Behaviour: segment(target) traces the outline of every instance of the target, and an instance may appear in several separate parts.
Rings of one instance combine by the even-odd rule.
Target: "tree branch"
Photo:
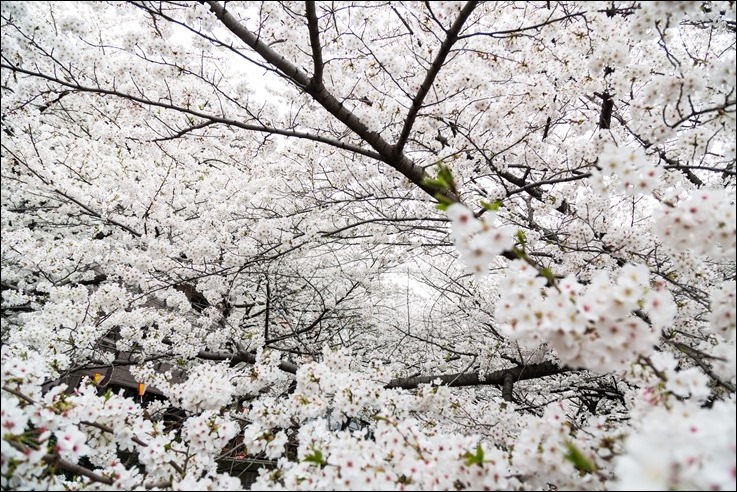
[[[317,231],[321,234],[327,237],[335,235],[355,227],[371,223],[395,223],[419,221],[429,221],[447,223],[451,221],[445,217],[441,218],[412,218],[408,217],[402,218],[388,218],[384,217],[382,218],[372,218],[355,222],[331,231]]]
[[[457,40],[460,32],[464,24],[478,4],[478,1],[468,1],[449,30],[447,31],[445,39],[441,45],[440,49],[427,72],[424,79],[413,100],[407,115],[399,138],[394,147],[394,151],[397,155],[401,155],[417,116],[425,98],[433,84],[435,79],[442,68],[452,47]]]
[[[239,121],[202,112],[178,106],[108,89],[84,86],[57,78],[43,73],[30,71],[14,65],[2,63],[0,67],[56,83],[62,86],[74,89],[79,92],[83,92],[104,95],[109,95],[151,106],[167,109],[190,115],[217,123],[235,127],[245,130],[310,140],[325,144],[381,161],[383,156],[370,150],[335,139],[309,133],[244,123]]]
[[[306,73],[277,53],[264,43],[253,33],[239,23],[237,19],[224,9],[217,1],[206,2],[222,23],[226,27],[277,69],[296,85],[302,89],[339,121],[346,126],[369,145],[381,156],[381,160],[399,172],[421,189],[434,198],[440,192],[450,202],[459,202],[458,198],[452,193],[438,188],[426,182],[427,176],[423,168],[417,165],[403,153],[397,153],[394,147],[387,142],[380,134],[370,129],[352,112],[346,108],[321,84],[314,84]]]
[[[251,364],[256,364],[256,355],[248,352],[230,353],[220,353],[201,351],[197,354],[198,358],[205,360],[211,360],[218,361],[229,360],[231,361],[231,365],[243,362]],[[295,364],[284,361],[281,361],[277,367],[281,370],[295,375],[299,367]]]
[[[275,67],[286,78],[304,89],[310,84],[311,80],[307,74],[275,51],[269,46],[259,39],[260,38],[245,27],[217,1],[205,1],[211,10],[222,23],[226,27],[234,34],[260,55],[266,61]]]
[[[323,68],[324,64],[322,56],[322,51],[319,36],[318,20],[316,14],[314,1],[306,1],[306,13],[308,24],[310,42],[313,56],[314,70],[312,80],[312,84],[321,86],[323,82]]]
[[[52,466],[74,475],[87,477],[94,481],[107,485],[113,485],[115,481],[111,478],[96,474],[91,470],[82,466],[72,463],[61,458],[59,454],[53,453],[55,454],[48,454],[43,457],[43,461]]]
[[[413,389],[422,384],[430,384],[438,380],[443,384],[454,387],[465,386],[490,385],[503,385],[508,378],[512,378],[512,382],[516,381],[541,378],[547,376],[559,374],[573,370],[567,367],[561,367],[550,361],[539,364],[522,366],[490,372],[482,375],[477,372],[441,375],[421,376],[395,379],[389,382],[385,387],[389,389],[394,388]]]
[[[1,147],[12,155],[18,163],[22,163],[28,170],[45,184],[49,186],[53,192],[63,197],[72,202],[84,210],[87,214],[124,230],[136,237],[142,237],[141,233],[111,218],[103,218],[101,214],[70,195],[58,188],[54,186],[54,183],[48,180],[35,171],[31,167],[27,162],[4,145]],[[35,147],[36,145],[29,128],[29,133],[32,145]],[[42,158],[37,150],[36,154],[40,160]],[[40,162],[43,166],[43,161]]]
[[[264,344],[265,346],[294,337],[303,333],[309,332],[315,328],[324,318],[327,314],[331,312],[331,309],[325,308],[311,324],[303,328],[294,331],[285,335],[277,336],[273,338],[269,339],[265,339]]]
[[[689,181],[699,188],[704,185],[703,181],[687,166],[682,165],[677,159],[670,158],[666,153],[664,148],[656,146],[655,147],[657,154],[666,164],[682,172],[686,176]],[[648,149],[654,146],[653,142],[644,137],[643,137],[630,128],[622,115],[615,113],[613,115],[626,130],[640,142],[644,149]]]
[[[467,38],[479,36],[487,36],[493,38],[503,38],[520,34],[520,33],[531,30],[538,30],[546,26],[580,16],[585,16],[585,12],[577,12],[553,19],[548,20],[537,24],[513,29],[490,32],[477,32],[462,36],[460,38]]]
[[[505,401],[513,402],[513,394],[514,376],[508,371],[504,376],[502,387],[502,396]]]

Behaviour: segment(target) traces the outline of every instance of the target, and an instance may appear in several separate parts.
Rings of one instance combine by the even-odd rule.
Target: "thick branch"
[[[311,81],[310,77],[303,71],[275,51],[265,43],[259,39],[257,35],[246,28],[218,2],[214,1],[205,2],[220,21],[234,34],[260,55],[266,61],[277,69],[284,76],[291,81],[303,88],[305,88]]]
[[[63,459],[57,454],[48,454],[43,457],[43,461],[52,466],[76,476],[84,476],[96,482],[108,485],[113,485],[115,481],[111,478],[96,474],[91,470],[82,466],[72,463]]]
[[[443,384],[454,387],[484,385],[503,385],[506,379],[511,377],[513,382],[523,380],[541,378],[547,376],[559,374],[573,370],[567,367],[561,367],[551,362],[517,367],[492,372],[481,375],[477,372],[442,375],[436,375],[394,379],[387,384],[386,388],[414,389],[423,384],[430,384],[438,380]]]
[[[202,351],[198,353],[197,357],[204,360],[213,360],[217,361],[230,360],[232,364],[243,362],[250,364],[256,364],[256,355],[248,352],[232,353],[219,353]],[[283,371],[293,374],[297,373],[298,365],[284,361],[279,363],[278,368]]]
[[[306,13],[308,24],[310,42],[313,56],[314,69],[313,74],[312,83],[316,85],[322,85],[323,79],[323,66],[322,49],[320,44],[318,24],[315,8],[315,1],[306,1]]]
[[[44,455],[42,459],[45,463],[56,469],[60,469],[73,475],[87,477],[94,481],[108,485],[113,485],[114,481],[112,478],[99,475],[89,469],[62,459],[58,453]],[[12,447],[23,453],[31,452],[31,448],[14,441],[5,441]]]
[[[409,378],[400,378],[390,381],[385,387],[389,389],[397,388],[406,389],[413,389],[423,384],[430,384],[438,380],[443,384],[453,387],[489,385],[501,386],[511,379],[512,384],[517,381],[540,378],[552,375],[560,374],[573,370],[567,367],[561,367],[551,362],[517,367],[492,372],[481,375],[477,373],[465,373],[442,375],[421,376]],[[231,360],[231,364],[243,362],[251,364],[256,364],[256,355],[248,352],[232,353],[219,353],[202,351],[198,353],[198,358],[206,360]],[[283,361],[278,366],[280,370],[296,375],[298,365]]]
[[[610,129],[612,113],[614,105],[614,100],[608,93],[604,93],[602,97],[602,103],[599,121],[599,129]]]
[[[513,402],[513,393],[514,377],[511,373],[507,372],[504,377],[502,388],[502,396],[505,401]]]
[[[264,43],[253,33],[246,28],[220,4],[214,1],[208,1],[207,3],[218,18],[225,26],[297,86],[303,89],[317,102],[339,121],[346,126],[370,146],[381,156],[381,160],[398,171],[430,196],[435,197],[438,192],[442,193],[448,201],[455,202],[460,201],[452,193],[444,192],[425,182],[427,176],[422,167],[417,165],[403,153],[399,154],[395,152],[395,148],[391,145],[376,132],[371,130],[352,112],[346,108],[321,84],[315,84],[306,73],[277,53]]]
[[[422,106],[424,100],[445,62],[450,50],[457,40],[460,32],[464,24],[478,4],[476,1],[469,1],[462,9],[454,23],[448,31],[439,51],[428,70],[422,83],[413,100],[407,115],[399,138],[395,146],[394,150],[397,155],[401,155],[415,121],[418,113]]]

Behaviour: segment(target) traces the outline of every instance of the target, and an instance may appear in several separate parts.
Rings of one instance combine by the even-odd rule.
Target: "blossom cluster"
[[[263,470],[253,489],[262,490],[277,486],[289,490],[445,490],[449,489],[494,490],[508,489],[515,481],[510,475],[507,454],[501,450],[472,436],[449,435],[431,430],[412,419],[399,421],[377,415],[377,424],[372,427],[370,440],[364,430],[351,432],[331,430],[326,419],[313,420],[302,426],[299,433],[298,461],[290,463],[280,461],[281,468],[276,472]]]
[[[505,277],[500,286],[500,297],[495,313],[501,328],[510,336],[531,347],[547,341],[563,362],[573,367],[581,367],[603,372],[625,369],[639,354],[648,353],[659,338],[659,331],[671,322],[676,312],[676,305],[667,289],[660,283],[650,283],[647,266],[626,264],[612,283],[607,272],[597,272],[587,285],[581,284],[571,275],[548,287],[547,279],[538,275],[538,271],[522,260],[514,260],[509,266]]]
[[[734,397],[729,400],[715,402],[712,408],[705,408],[694,400],[673,400],[667,405],[644,406],[636,408],[637,422],[625,442],[625,452],[615,459],[615,472],[617,479],[613,485],[613,490],[735,490],[737,483],[735,479],[735,464],[736,456],[735,439],[737,414]]]
[[[698,191],[687,199],[674,206],[663,206],[660,210],[655,223],[656,231],[661,239],[667,244],[675,249],[691,251],[718,259],[734,259],[737,252],[737,217],[734,204],[734,196],[729,194],[726,190],[713,190],[706,189]]]
[[[511,454],[511,460],[515,468],[522,476],[527,487],[541,490],[551,483],[564,490],[594,490],[598,488],[597,482],[602,478],[594,471],[599,471],[603,462],[601,458],[610,459],[612,451],[606,442],[613,443],[614,433],[610,431],[604,419],[600,418],[574,425],[570,409],[563,402],[556,402],[546,408],[541,418],[530,420],[518,436]]]
[[[191,412],[199,412],[207,410],[218,410],[229,403],[233,397],[235,391],[235,387],[231,380],[232,372],[226,364],[211,365],[203,364],[195,367],[184,382],[163,387],[162,391],[182,408]]]
[[[725,282],[720,286],[713,290],[711,298],[711,310],[709,314],[710,325],[713,332],[720,335],[727,341],[734,341],[737,330],[737,287],[734,282]]]
[[[514,229],[509,226],[500,225],[499,220],[494,213],[489,213],[486,218],[478,218],[465,206],[459,203],[454,203],[448,207],[447,214],[451,221],[453,237],[462,262],[476,275],[481,275],[486,273],[490,264],[496,256],[506,250],[510,250],[514,245]]]
[[[297,372],[294,391],[287,399],[271,397],[263,397],[252,403],[245,413],[251,422],[244,430],[249,454],[257,454],[263,452],[270,458],[277,458],[284,453],[288,438],[284,430],[292,426],[296,422],[306,422],[329,415],[332,423],[338,427],[353,419],[368,418],[382,407],[386,400],[377,381],[368,380],[363,373],[350,371],[350,358],[346,350],[333,351],[326,347],[323,351],[323,361],[303,364]]]
[[[3,488],[31,487],[36,489],[46,487],[70,489],[95,485],[83,476],[70,479],[51,473],[57,458],[76,465],[84,457],[96,467],[95,474],[112,481],[112,487],[118,489],[132,489],[158,483],[181,490],[205,488],[232,490],[241,488],[237,478],[217,473],[216,455],[238,431],[238,425],[228,417],[209,411],[193,415],[183,422],[181,433],[174,430],[165,430],[162,423],[154,419],[155,404],[146,409],[130,398],[109,391],[101,392],[97,384],[86,380],[72,393],[63,384],[41,394],[41,382],[36,375],[45,373],[43,363],[34,350],[14,351],[5,346],[2,350],[2,403],[0,427],[2,431],[2,452],[1,471]],[[142,469],[124,466],[117,455],[121,451],[136,452]]]
[[[2,380],[0,489],[235,490],[239,478],[220,472],[225,456],[269,461],[254,488],[285,489],[643,489],[735,489],[735,112],[735,2],[577,2],[543,5],[491,2],[420,2],[347,4],[250,2],[2,2],[2,300]],[[131,398],[107,380],[60,384],[86,370],[118,367],[123,362],[137,381],[162,391],[166,401]],[[446,208],[460,260],[476,277],[462,273],[425,195],[439,188],[445,197],[490,199],[478,214],[458,202]],[[502,386],[486,375],[511,369],[522,377]],[[438,163],[438,180],[421,179],[428,162]],[[533,366],[555,373],[535,378]]]
[[[603,177],[609,180],[615,190],[631,195],[642,194],[649,194],[660,184],[663,170],[652,163],[641,148],[632,148],[607,144],[600,154],[598,165],[602,171],[595,170],[593,179],[594,183],[600,182]]]

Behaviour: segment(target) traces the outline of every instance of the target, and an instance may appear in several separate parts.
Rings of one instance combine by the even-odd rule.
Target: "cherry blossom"
[[[735,250],[736,79],[735,6],[732,2],[166,2],[125,2],[2,2],[1,242],[2,448],[0,479],[2,489],[137,490],[339,489],[382,490],[555,490],[735,489]],[[248,485],[240,467],[255,471],[255,483]]]

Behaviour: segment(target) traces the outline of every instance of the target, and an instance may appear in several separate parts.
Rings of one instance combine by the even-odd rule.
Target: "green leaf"
[[[572,442],[566,442],[565,444],[567,451],[565,458],[572,463],[577,470],[583,474],[587,473],[591,473],[595,471],[595,466]]]
[[[500,209],[502,205],[502,201],[500,200],[496,200],[492,203],[487,202],[482,200],[481,202],[481,206],[486,210],[491,212],[495,212],[499,210]]]
[[[422,185],[436,189],[441,192],[452,192],[453,194],[457,194],[456,188],[456,184],[451,171],[449,167],[441,160],[436,163],[437,170],[437,174],[434,178],[426,176],[422,178]]]
[[[548,281],[549,283],[554,284],[556,280],[553,271],[546,267],[540,270],[540,274],[545,277]]]
[[[440,203],[440,202],[436,204],[435,208],[438,210],[443,211],[447,211],[448,207],[449,209],[449,204],[445,203]]]
[[[444,182],[438,179],[433,178],[429,177],[424,177],[422,180],[422,185],[433,189],[444,190],[447,188]]]
[[[446,205],[446,208],[452,204],[454,203],[454,202],[446,197],[442,194],[437,192],[434,196],[438,202]]]
[[[443,163],[441,161],[438,165],[438,172],[437,179],[443,183],[445,188],[455,193],[456,187],[455,181],[453,177],[449,167]]]
[[[483,466],[484,458],[484,452],[480,444],[477,446],[475,454],[468,452],[464,453],[465,462],[467,466],[471,466],[475,464],[480,465],[478,466]]]
[[[519,244],[522,245],[526,244],[526,236],[525,232],[521,229],[519,231],[518,229],[516,236]]]
[[[305,462],[312,463],[316,465],[321,467],[326,465],[327,463],[321,451],[314,448],[311,454],[306,455],[303,461]]]

